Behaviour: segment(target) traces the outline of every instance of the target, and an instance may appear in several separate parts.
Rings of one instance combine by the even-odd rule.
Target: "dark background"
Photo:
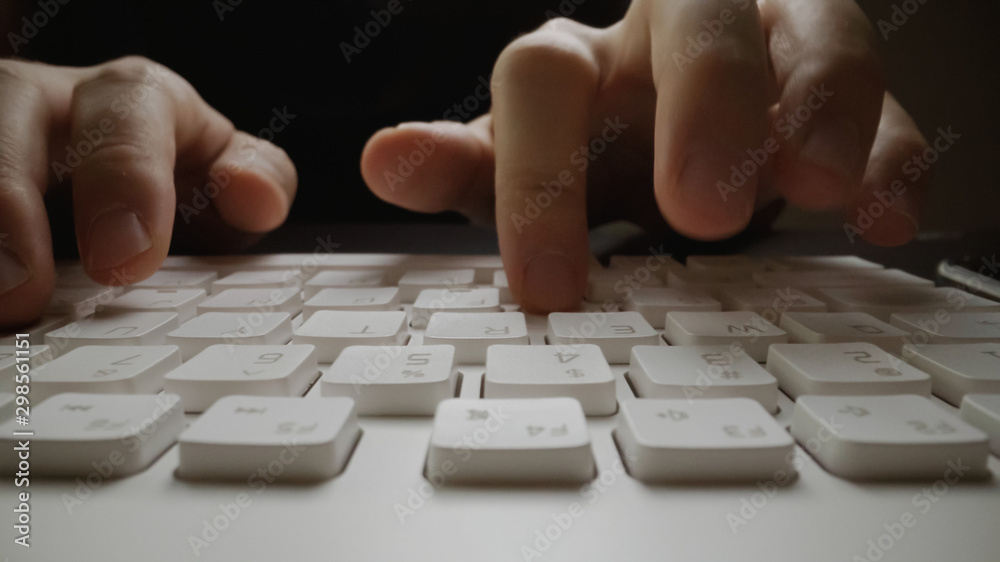
[[[141,54],[167,65],[189,80],[207,101],[252,134],[267,126],[274,108],[286,108],[297,117],[273,140],[290,154],[300,173],[300,190],[290,216],[294,222],[363,222],[462,221],[454,214],[426,216],[397,209],[376,199],[364,186],[357,165],[365,140],[377,129],[403,121],[440,119],[455,103],[462,103],[490,73],[496,56],[511,39],[536,27],[556,12],[598,27],[612,24],[624,14],[629,2],[616,0],[562,0],[510,1],[400,0],[403,9],[348,64],[341,50],[341,42],[353,43],[358,28],[373,20],[369,10],[386,8],[386,0],[335,0],[327,2],[263,2],[227,0],[175,1],[71,0],[18,52],[18,56],[55,64],[89,65],[127,54]],[[923,227],[938,230],[997,226],[1000,203],[996,166],[998,159],[997,57],[1000,53],[996,24],[1000,3],[966,0],[908,0],[920,9],[884,42],[890,88],[915,117],[925,135],[932,140],[938,127],[951,127],[963,137],[935,166],[935,191],[929,196]],[[22,17],[40,10],[37,1],[0,0],[0,30],[19,32]],[[838,228],[841,222],[834,214],[823,218],[791,210],[778,221],[779,228]],[[873,23],[890,18],[898,2],[864,0],[860,3]],[[483,102],[475,113],[487,111],[488,102]],[[11,47],[5,40],[0,52]]]

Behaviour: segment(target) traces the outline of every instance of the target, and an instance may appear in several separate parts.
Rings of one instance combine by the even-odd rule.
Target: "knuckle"
[[[567,79],[596,81],[599,74],[598,64],[590,47],[576,35],[553,27],[544,27],[534,32],[521,37],[512,42],[501,52],[494,69],[494,81],[526,81],[540,78],[555,79]]]

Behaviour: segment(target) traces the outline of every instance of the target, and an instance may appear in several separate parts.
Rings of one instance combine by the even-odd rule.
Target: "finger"
[[[860,192],[846,208],[850,228],[844,228],[852,242],[858,234],[871,243],[883,246],[901,245],[912,239],[917,234],[922,198],[931,179],[930,169],[924,163],[929,145],[911,118],[892,96],[886,92],[882,116]]]
[[[91,76],[77,84],[71,111],[71,146],[87,148],[80,151],[82,160],[72,173],[74,209],[78,243],[83,264],[93,278],[103,283],[120,285],[135,282],[152,274],[162,262],[169,247],[175,207],[174,167],[179,155],[192,167],[208,167],[228,145],[233,133],[232,124],[202,101],[191,86],[161,65],[140,58],[127,58],[98,67]]]
[[[761,163],[752,160],[754,154],[766,151],[768,77],[764,39],[755,2],[706,2],[699,0],[644,3],[650,12],[642,17],[649,30],[654,85],[657,89],[654,175],[655,189],[661,212],[674,228],[686,235],[702,239],[716,239],[737,233],[747,225],[752,214]],[[744,166],[745,161],[754,166],[753,171]]]
[[[564,29],[576,24],[558,22],[514,41],[500,54],[493,73],[494,104],[493,111],[496,163],[496,219],[500,250],[512,292],[525,310],[540,312],[571,309],[578,305],[582,297],[586,278],[588,251],[585,195],[586,173],[570,163],[571,154],[587,145],[588,123],[599,76],[598,64],[589,44]]]
[[[880,119],[885,86],[874,33],[865,15],[853,0],[831,0],[820,2],[809,0],[774,0],[763,5],[763,22],[769,34],[769,46],[780,98],[774,134],[782,143],[781,150],[776,154],[773,175],[777,187],[792,204],[809,209],[841,208],[859,189]]]
[[[444,121],[428,123],[406,123],[378,131],[370,138],[363,151],[361,161],[361,172],[369,188],[380,198],[388,202],[415,211],[432,213],[454,209],[479,222],[493,222],[494,206],[494,153],[491,115],[484,115],[467,124]]]
[[[47,183],[47,123],[51,122],[50,102],[22,65],[3,60],[0,64],[0,327],[10,327],[27,323],[39,315],[48,303],[54,284],[54,272],[49,225],[42,197]]]

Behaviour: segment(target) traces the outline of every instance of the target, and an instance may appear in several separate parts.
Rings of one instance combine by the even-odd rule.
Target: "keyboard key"
[[[864,395],[915,394],[931,396],[931,379],[927,374],[892,356],[873,344],[860,342],[828,344],[781,344],[770,347],[766,368],[778,379],[781,389],[794,399],[804,395]]]
[[[595,345],[584,344],[571,346],[494,346],[488,349],[482,394],[486,398],[528,398],[569,397],[578,400],[586,415],[602,416],[614,414],[617,409],[615,390],[615,378],[599,347]]]
[[[140,312],[172,312],[177,314],[178,320],[182,324],[196,316],[199,304],[206,299],[206,292],[201,289],[134,289],[118,297],[101,309],[101,313]]]
[[[435,415],[427,460],[425,476],[433,481],[448,484],[524,483],[581,483],[593,479],[596,469],[585,418],[579,402],[570,398],[541,398],[537,399],[450,399],[440,403]]]
[[[404,345],[409,337],[406,327],[406,314],[402,311],[376,311],[372,312],[319,310],[294,331],[293,343],[313,345],[317,350],[317,360],[322,363],[332,363],[344,348],[353,345]]]
[[[827,304],[797,289],[791,288],[779,288],[735,287],[721,291],[718,296],[725,310],[730,311],[740,310],[757,313],[770,322],[775,323],[779,321],[780,315],[786,312],[827,312]]]
[[[448,269],[444,270],[424,269],[411,269],[400,278],[398,285],[402,302],[412,304],[422,291],[426,289],[440,289],[449,288],[454,289],[471,288],[475,279],[475,269]]]
[[[904,347],[902,355],[910,364],[930,375],[932,381],[934,394],[955,405],[959,405],[966,394],[975,393],[979,394],[1000,393],[1000,343],[974,343],[968,344],[924,345],[918,346],[908,344]]]
[[[243,396],[227,396],[217,401],[180,436],[178,474],[181,478],[232,480],[243,482],[252,487],[273,482],[327,480],[342,472],[360,436],[354,404],[350,398],[302,398]]]
[[[433,414],[439,402],[455,396],[459,378],[455,368],[454,347],[445,345],[428,346],[353,346],[345,348],[320,379],[322,396],[342,396],[355,399],[358,415],[428,416]]]
[[[186,289],[200,289],[208,293],[211,289],[212,283],[219,278],[215,271],[193,271],[161,269],[149,277],[133,285],[135,289],[169,290]]]
[[[723,274],[731,278],[745,278],[749,279],[753,272],[765,270],[764,260],[741,255],[732,255],[718,256],[706,255],[702,256],[694,255],[687,257],[685,264],[688,270],[693,272],[702,271],[713,273]]]
[[[116,296],[122,292],[122,288],[118,287],[96,286],[98,287],[74,288],[56,287],[46,311],[46,315],[68,316],[73,320],[78,320],[93,314],[99,306],[112,302]]]
[[[112,312],[79,320],[46,334],[45,341],[58,356],[79,347],[87,345],[122,345],[141,346],[164,345],[168,333],[180,326],[176,313],[168,312]]]
[[[797,471],[788,461],[794,450],[794,440],[756,401],[744,398],[698,400],[630,400],[623,402],[614,434],[630,474],[637,479],[647,482],[674,481],[717,481],[792,480]]]
[[[875,263],[856,256],[848,255],[838,256],[779,256],[765,257],[764,261],[768,269],[775,271],[811,271],[847,270],[860,269],[884,269],[881,264]]]
[[[939,310],[954,312],[960,310],[964,312],[1000,312],[1000,304],[950,287],[925,287],[921,286],[905,287],[870,287],[824,288],[815,289],[817,297],[826,302],[831,312],[863,312],[889,323],[892,313],[933,313]]]
[[[32,345],[27,348],[18,348],[14,345],[0,345],[0,392],[12,392],[17,384],[15,379],[19,373],[18,365],[27,363],[30,377],[38,368],[52,360],[52,354],[50,348],[45,345]],[[18,354],[19,349],[22,353]],[[22,360],[18,361],[19,356]]]
[[[932,313],[895,314],[891,315],[891,324],[898,328],[912,333],[911,342],[918,345],[927,344],[992,343],[1000,343],[1000,312],[961,313],[936,312]]]
[[[790,341],[794,343],[837,343],[864,342],[874,344],[891,353],[899,355],[909,333],[879,320],[867,314],[855,312],[825,313],[812,313],[790,312],[782,315],[779,326],[789,334]]]
[[[30,440],[31,476],[79,477],[99,476],[102,480],[134,474],[146,468],[174,443],[184,427],[184,419],[177,395],[116,395],[67,393],[55,396],[32,408],[30,437],[15,435],[26,428],[10,420],[0,425],[0,443],[5,451],[16,450],[19,441]],[[0,470],[7,474],[15,474],[17,457],[13,454],[0,455]]]
[[[620,312],[554,313],[548,314],[547,340],[550,345],[568,345],[593,344],[598,346],[609,363],[628,363],[633,345],[657,345],[661,342],[659,335],[637,311]]]
[[[224,396],[235,395],[302,397],[319,375],[315,348],[310,345],[244,345],[238,346],[214,345],[207,348],[167,375],[165,382],[166,391],[181,396],[186,411],[194,413],[205,411],[217,400]]]
[[[667,314],[664,336],[671,345],[692,346],[719,345],[727,346],[737,342],[753,361],[762,362],[766,359],[768,345],[776,343],[784,343],[788,341],[788,334],[756,314],[748,311],[731,311],[729,312],[671,312]]]
[[[27,339],[32,347],[44,345],[44,338],[45,334],[66,325],[70,320],[68,316],[62,316],[44,315],[33,323],[14,329],[0,337],[0,345],[6,345],[13,346],[18,342],[17,334],[28,334]]]
[[[385,272],[380,270],[344,270],[340,271],[320,271],[306,282],[303,286],[304,299],[310,299],[323,289],[330,288],[339,288],[354,289],[383,287],[386,282]]]
[[[485,363],[488,346],[494,345],[528,345],[529,339],[524,314],[519,312],[457,313],[442,312],[432,315],[425,331],[423,340],[425,345],[452,345],[455,349],[455,359],[457,363],[464,364],[472,363],[479,364]]]
[[[244,288],[278,288],[301,287],[307,275],[296,269],[284,269],[280,270],[238,271],[221,278],[212,283],[212,294],[218,294],[227,289]]]
[[[514,304],[515,300],[511,292],[506,274],[502,269],[494,271],[492,285],[499,290],[499,296],[501,304]]]
[[[638,346],[633,348],[629,370],[629,377],[640,398],[684,399],[749,398],[759,402],[768,412],[777,413],[778,381],[737,346]]]
[[[608,301],[621,302],[627,301],[636,289],[662,287],[663,283],[659,278],[654,276],[647,269],[628,270],[603,269],[589,272],[585,293],[585,300],[592,303],[604,303]]]
[[[284,288],[255,288],[227,289],[212,296],[197,306],[199,315],[209,312],[253,313],[258,312],[264,314],[277,312],[286,313],[293,317],[301,311],[303,305],[300,290],[296,287],[286,287]]]
[[[303,307],[303,317],[307,320],[316,312],[321,310],[362,311],[399,311],[401,308],[398,289],[394,287],[379,287],[377,288],[336,288],[324,289],[320,291],[306,302]]]
[[[478,289],[427,289],[422,291],[413,304],[411,315],[411,326],[418,329],[425,328],[432,314],[439,312],[501,312],[499,292],[496,288],[480,288]]]
[[[292,335],[290,316],[286,313],[272,313],[268,314],[256,313],[222,313],[210,312],[198,316],[167,335],[167,344],[179,346],[183,360],[190,359],[211,345],[279,345],[288,342]]]
[[[742,287],[755,287],[754,283],[748,276],[723,272],[703,271],[693,271],[683,267],[675,266],[667,270],[667,287],[677,289],[691,289],[705,292],[714,297],[727,289]]]
[[[31,390],[33,399],[36,403],[51,396],[66,392],[110,394],[155,394],[162,390],[164,375],[181,365],[181,357],[177,346],[84,346],[75,349],[34,371]]]
[[[774,271],[754,272],[753,279],[759,286],[778,288],[794,287],[808,292],[812,289],[828,287],[905,286],[922,286],[933,287],[933,282],[896,269],[843,269],[845,270],[797,271]]]
[[[639,289],[633,292],[630,299],[624,301],[624,310],[638,312],[655,330],[664,328],[666,313],[674,311],[697,312],[722,311],[721,303],[701,291],[689,289],[652,288],[650,289]]]
[[[991,438],[991,449],[994,455],[1000,456],[1000,394],[966,394],[961,403],[960,414],[963,420],[984,432]]]
[[[835,475],[854,480],[915,479],[942,479],[952,484],[962,479],[977,478],[988,474],[986,463],[989,449],[986,435],[923,397],[911,395],[886,396],[803,396],[797,399],[790,430],[800,445],[807,449],[825,469]]]

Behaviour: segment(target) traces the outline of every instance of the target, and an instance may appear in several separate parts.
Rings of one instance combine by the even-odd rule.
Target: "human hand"
[[[879,245],[899,245],[915,236],[927,174],[907,175],[904,166],[928,146],[910,117],[886,90],[874,30],[853,0],[675,0],[635,0],[623,20],[604,30],[557,18],[511,43],[499,56],[492,74],[492,111],[466,124],[448,122],[408,123],[376,132],[367,144],[361,160],[362,173],[371,190],[383,200],[420,212],[456,210],[481,221],[495,219],[503,261],[512,292],[526,310],[540,312],[575,308],[582,297],[588,272],[587,224],[624,216],[645,224],[665,218],[675,230],[690,237],[709,240],[732,236],[747,226],[755,209],[779,197],[808,210],[843,210],[853,224],[860,208],[888,200],[887,211],[868,226],[851,225],[862,238]]]
[[[175,214],[209,245],[221,239],[233,244],[277,227],[286,218],[298,182],[293,164],[282,149],[234,128],[231,122],[203,101],[189,83],[161,65],[139,57],[128,57],[85,69],[0,59],[0,234],[0,311],[0,327],[26,323],[43,312],[53,291],[55,276],[49,222],[43,200],[46,191],[71,180],[77,243],[84,268],[94,280],[111,286],[138,282],[158,270],[170,246]]]

